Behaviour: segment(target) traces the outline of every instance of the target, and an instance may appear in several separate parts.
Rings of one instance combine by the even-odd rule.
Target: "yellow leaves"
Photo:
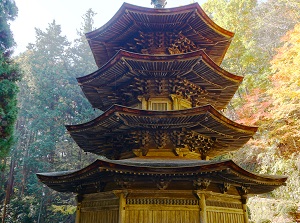
[[[65,215],[69,215],[75,213],[76,210],[76,206],[68,205],[52,205],[53,212],[59,212]]]
[[[278,54],[275,56],[271,62],[273,73],[274,71],[274,80],[277,80],[281,78],[284,78],[284,76],[290,76],[290,80],[299,80],[300,72],[299,70],[300,66],[300,24],[297,24],[294,28],[294,29],[288,32],[281,40],[285,42],[283,46],[277,50]]]

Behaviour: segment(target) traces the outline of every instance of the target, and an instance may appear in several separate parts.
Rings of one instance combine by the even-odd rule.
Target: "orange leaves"
[[[300,73],[300,24],[297,24],[294,29],[288,32],[282,39],[284,42],[283,46],[277,50],[278,54],[275,56],[271,62],[273,74],[271,78],[272,81],[275,86],[283,88],[288,88],[291,90],[299,90],[300,84],[299,85]]]
[[[300,147],[300,23],[295,28],[287,33],[282,39],[285,41],[282,47],[278,49],[278,53],[271,62],[272,73],[269,78],[271,84],[266,91],[259,89],[254,89],[245,97],[245,101],[242,107],[237,111],[239,119],[238,121],[245,124],[258,125],[260,128],[268,138],[267,142],[269,146],[275,146],[277,153],[283,156],[287,156],[292,153],[297,152]],[[258,139],[263,141],[263,139]]]
[[[258,125],[261,121],[266,119],[270,115],[269,110],[268,110],[271,104],[271,100],[269,100],[267,95],[260,89],[256,88],[257,89],[253,89],[252,93],[246,96],[245,97],[245,101],[243,105],[237,112],[239,118],[237,121],[244,124],[249,125]]]

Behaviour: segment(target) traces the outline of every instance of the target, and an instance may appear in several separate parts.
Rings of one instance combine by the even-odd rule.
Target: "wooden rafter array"
[[[284,184],[287,178],[284,176],[265,176],[251,173],[243,169],[230,160],[224,161],[206,161],[178,159],[142,159],[136,158],[125,160],[98,160],[85,168],[77,171],[48,173],[43,173],[37,174],[40,180],[52,189],[63,192],[87,193],[102,192],[121,189],[136,189],[141,187],[145,187],[149,190],[165,190],[181,188],[179,189],[215,191],[219,187],[219,193],[241,193],[254,194],[267,193]]]
[[[139,31],[139,35],[134,38],[134,42],[128,42],[126,47],[124,49],[138,53],[147,54],[182,54],[199,50],[204,48],[205,46],[203,43],[202,48],[197,47],[193,42],[186,37],[180,32],[179,33],[169,32],[145,32]]]
[[[256,131],[257,127],[252,127],[240,125],[231,121],[222,115],[209,105],[186,110],[176,111],[154,111],[134,109],[115,105],[96,119],[84,124],[67,126],[69,133],[79,146],[85,151],[105,156],[112,159],[122,159],[136,156],[135,150],[139,150],[144,157],[151,150],[158,152],[164,152],[168,151],[178,155],[181,151],[184,157],[192,155],[204,159],[208,156],[212,157],[238,149],[250,139]]]
[[[180,55],[158,56],[137,54],[124,51],[120,51],[104,66],[95,72],[77,79],[85,95],[93,106],[104,111],[114,104],[120,104],[126,106],[132,106],[138,102],[138,96],[143,96],[147,97],[156,96],[162,96],[166,97],[171,94],[175,94],[190,101],[194,107],[209,104],[213,105],[217,109],[223,109],[231,99],[238,88],[243,78],[232,74],[222,69],[213,62],[206,54],[203,50]]]
[[[187,5],[182,7],[167,9],[155,9],[140,7],[124,3],[120,9],[108,23],[98,29],[86,34],[88,41],[98,67],[104,65],[119,49],[133,50],[134,52],[167,54],[182,53],[193,51],[197,49],[203,49],[216,64],[220,65],[231,42],[233,33],[223,29],[214,23],[205,13],[197,3]]]

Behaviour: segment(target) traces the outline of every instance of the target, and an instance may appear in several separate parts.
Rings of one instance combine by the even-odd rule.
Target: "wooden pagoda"
[[[86,34],[91,49],[99,69],[91,74],[78,78],[79,84],[92,106],[105,112],[97,118],[84,124],[66,126],[71,136],[83,151],[94,153],[105,157],[80,170],[37,174],[40,180],[52,189],[62,192],[73,192],[77,194],[78,202],[76,223],[159,223],[244,223],[248,222],[246,206],[247,195],[267,193],[284,184],[286,177],[261,175],[248,172],[230,160],[218,161],[209,159],[241,148],[255,133],[257,128],[238,124],[228,119],[220,112],[229,102],[243,79],[224,70],[220,66],[234,34],[223,29],[210,20],[197,3],[170,9],[163,8],[165,1],[153,0],[154,9],[139,7],[125,3],[108,23],[96,30]]]

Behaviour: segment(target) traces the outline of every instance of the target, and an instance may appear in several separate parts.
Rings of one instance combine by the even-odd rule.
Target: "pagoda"
[[[152,0],[155,8],[146,8],[125,3],[107,24],[98,29],[86,34],[98,68],[95,72],[77,79],[82,90],[93,107],[105,111],[99,117],[86,123],[66,126],[69,133],[81,149],[88,152],[104,156],[83,169],[69,171],[37,174],[41,182],[58,192],[72,192],[77,194],[77,202],[76,223],[217,223],[248,223],[246,204],[248,195],[267,193],[284,184],[287,178],[283,176],[273,176],[250,173],[230,160],[218,160],[213,158],[241,148],[256,132],[258,128],[239,124],[226,118],[221,112],[227,105],[237,90],[243,78],[226,71],[220,65],[233,37],[233,33],[221,28],[210,19],[197,3],[170,9],[164,8],[166,1]]]

